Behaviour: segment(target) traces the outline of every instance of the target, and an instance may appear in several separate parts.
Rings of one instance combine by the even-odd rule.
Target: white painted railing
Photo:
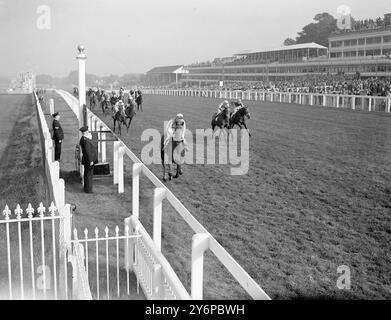
[[[253,90],[248,91],[230,90],[219,91],[215,90],[160,89],[145,89],[142,91],[147,94],[178,96],[195,97],[202,97],[224,99],[239,99],[253,101],[288,103],[304,105],[328,107],[340,108],[366,111],[391,112],[391,97],[372,96],[350,95],[310,93],[286,92],[255,91]]]
[[[103,293],[100,287],[102,277],[98,276],[102,273],[100,261],[101,251],[104,251],[104,262],[106,274],[105,278],[106,286],[106,299],[109,299],[121,296],[120,269],[120,258],[122,258],[120,247],[120,241],[124,241],[124,255],[126,275],[126,293],[129,297],[130,291],[130,284],[129,269],[126,264],[127,258],[127,248],[131,247],[141,235],[135,234],[129,234],[129,229],[125,227],[125,235],[120,236],[118,225],[115,229],[115,236],[109,236],[109,227],[104,228],[105,233],[103,237],[99,237],[99,229],[95,228],[94,233],[95,237],[88,238],[88,229],[84,229],[84,238],[79,240],[76,228],[74,231],[74,236],[72,242],[74,250],[77,250],[75,256],[78,260],[74,259],[72,263],[78,263],[77,267],[72,269],[79,273],[74,276],[74,287],[79,287],[83,290],[77,292],[82,294],[81,299],[92,299],[89,278],[92,278],[90,264],[94,264],[94,270],[96,271],[95,284],[95,299],[99,300],[103,297]],[[114,256],[116,257],[115,264],[115,284],[112,284],[113,277],[110,277],[110,270],[111,262],[109,258],[112,256],[109,249],[111,243],[115,243],[115,249]],[[116,295],[112,295],[111,287],[116,289]]]
[[[128,157],[133,162],[132,173],[132,216],[124,222],[131,229],[139,229],[144,247],[139,246],[136,250],[136,257],[141,255],[143,250],[147,250],[154,259],[148,266],[138,267],[136,262],[136,274],[147,298],[153,298],[153,291],[158,292],[159,297],[163,291],[155,288],[164,286],[162,284],[158,285],[154,282],[145,284],[151,277],[156,279],[163,278],[163,282],[169,285],[170,289],[173,293],[172,297],[183,299],[191,297],[193,299],[203,299],[203,257],[206,250],[210,250],[253,299],[264,299],[269,300],[270,298],[250,276],[200,223],[194,217],[174,195],[122,141],[119,139],[113,143],[113,183],[118,185],[118,193],[124,193],[124,156]],[[164,199],[168,200],[178,213],[192,229],[194,233],[192,243],[191,291],[190,295],[183,290],[183,286],[164,257],[161,253],[162,204],[162,203]],[[154,198],[153,221],[153,236],[151,240],[148,234],[144,230],[139,220],[139,182],[142,173],[155,185]],[[87,123],[90,129],[103,128],[103,130],[110,130],[100,119],[89,110],[87,110]],[[78,105],[76,98],[69,93],[62,90],[57,90],[77,116],[79,113],[74,106]],[[151,270],[156,270],[157,275],[162,270],[163,277],[155,275],[151,276]],[[139,279],[141,275],[137,272],[143,272],[143,280]],[[148,259],[143,258],[142,262],[148,264]],[[140,267],[145,269],[140,271]]]
[[[58,161],[54,161],[54,152],[53,141],[41,106],[37,96],[34,91],[33,96],[34,102],[37,110],[38,116],[38,122],[40,130],[40,134],[43,156],[43,161],[51,199],[60,211],[65,205],[65,185],[64,180],[60,178],[60,166]]]
[[[37,96],[36,92],[33,92],[33,101],[36,108],[41,142],[43,163],[51,201],[53,201],[61,218],[59,226],[59,277],[60,298],[67,299],[68,295],[67,266],[68,254],[72,254],[71,249],[71,227],[72,221],[71,206],[65,203],[65,184],[64,180],[60,178],[60,166],[58,161],[54,161],[54,150],[53,143],[50,132],[41,105]]]
[[[58,244],[56,240],[57,220],[60,220],[60,225],[64,225],[67,219],[67,215],[60,215],[53,202],[46,212],[46,208],[41,204],[36,210],[29,204],[25,211],[18,204],[14,212],[15,217],[13,219],[12,212],[7,205],[3,211],[4,220],[0,220],[0,227],[5,226],[5,230],[8,276],[8,297],[10,300],[17,299],[47,299],[49,294],[51,299],[57,299],[65,294],[59,287],[58,278],[62,286],[65,274],[63,268],[65,264],[64,253],[59,251],[59,261],[57,261],[57,256]],[[50,229],[51,237],[50,241],[45,241],[45,223],[50,223]],[[19,273],[13,276],[13,269],[12,257],[17,257]],[[23,243],[22,224],[24,229],[28,225],[28,243]],[[34,239],[39,236],[40,238],[40,247],[34,246]],[[19,285],[16,291],[12,279],[19,278]],[[30,284],[24,281],[26,273],[30,275],[31,279]],[[15,232],[17,235],[17,240],[13,246],[12,236]],[[14,229],[9,230],[14,224],[18,228],[16,233]],[[36,273],[42,271],[42,277],[37,278]],[[29,262],[27,264],[26,252],[28,250]],[[49,266],[49,258],[46,256],[50,253],[50,259],[52,263]],[[12,248],[18,248],[18,252],[12,252]],[[35,264],[39,264],[39,269],[38,271]],[[58,273],[58,265],[61,272]]]

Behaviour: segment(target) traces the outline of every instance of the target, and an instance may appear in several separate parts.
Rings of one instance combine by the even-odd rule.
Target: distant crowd
[[[381,79],[375,78],[361,79],[351,76],[324,75],[322,76],[301,77],[285,81],[268,81],[246,82],[225,82],[223,88],[216,84],[201,87],[195,86],[183,86],[182,89],[228,90],[239,90],[243,91],[250,90],[254,90],[274,92],[291,92],[314,93],[342,94],[351,95],[386,96],[391,96],[391,79]],[[176,85],[152,87],[158,89],[176,89]],[[143,87],[147,89],[149,87]]]

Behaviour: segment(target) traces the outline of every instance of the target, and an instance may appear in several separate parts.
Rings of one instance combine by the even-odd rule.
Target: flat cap
[[[57,116],[58,114],[59,116],[59,112],[56,112],[53,114],[52,115],[53,118]]]
[[[84,132],[88,131],[88,126],[84,126],[79,129],[79,130],[84,133]]]

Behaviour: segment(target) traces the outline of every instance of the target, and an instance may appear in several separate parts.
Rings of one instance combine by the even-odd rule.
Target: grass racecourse
[[[248,122],[252,135],[250,142],[250,165],[248,174],[241,176],[230,176],[229,171],[230,165],[186,165],[184,176],[166,184],[192,213],[273,299],[382,299],[391,297],[391,116],[384,114],[274,103],[246,102],[250,109],[251,118]],[[189,130],[209,128],[211,116],[220,101],[214,99],[145,95],[144,112],[139,112],[133,121],[128,134],[124,133],[121,138],[139,157],[145,143],[140,138],[144,129],[153,128],[163,131],[163,121],[183,112]],[[163,252],[188,289],[190,285],[190,248],[192,231],[166,202],[163,208]],[[218,261],[209,252],[205,261],[205,298],[218,299],[242,299],[247,297],[228,273],[221,269]],[[140,219],[150,232],[152,231],[152,188],[146,180],[141,180]],[[340,290],[337,286],[338,277],[343,275],[336,270],[342,265],[349,266],[351,273],[351,290]],[[125,198],[130,204],[131,181],[130,162],[125,161]],[[163,174],[161,165],[150,165],[151,170],[159,177]],[[111,116],[104,118],[100,110],[93,110],[113,128]]]
[[[30,202],[35,209],[42,201],[45,207],[50,206],[43,165],[36,112],[33,104],[31,95],[0,95],[0,205],[1,215],[0,219],[4,219],[2,214],[6,203],[12,212],[11,219],[15,219],[14,210],[18,203],[24,211]],[[20,279],[19,274],[20,270],[17,225],[13,223],[10,227],[11,262],[14,298],[20,298]],[[5,224],[0,224],[0,299],[8,299],[8,280],[6,234]],[[21,223],[23,260],[22,266],[24,270],[25,297],[31,299],[31,284],[29,238],[29,232],[28,223]],[[40,265],[41,257],[40,229],[38,224],[33,224],[33,239],[35,274],[36,279],[41,276],[42,271],[37,270]],[[50,226],[45,224],[45,241],[46,263],[49,267],[52,261],[50,241],[51,237]],[[38,298],[42,291],[36,293]]]
[[[382,114],[304,106],[251,102],[247,102],[252,116],[248,122],[252,135],[249,148],[250,162],[248,175],[230,176],[230,165],[186,165],[184,175],[179,179],[170,181],[166,184],[192,213],[273,299],[376,299],[391,299],[391,188],[390,184],[391,172],[391,116]],[[42,199],[48,200],[44,178],[35,109],[31,102],[31,96],[12,96],[0,95],[0,204],[2,209],[6,203],[13,209],[18,202],[25,208],[30,201],[35,208]],[[72,178],[74,146],[77,142],[77,134],[70,126],[76,120],[66,119],[65,114],[61,121],[64,129],[67,148],[63,150],[62,174],[67,182],[67,202],[79,204],[74,216],[74,224],[81,232],[86,227],[103,229],[107,224],[112,231],[115,225],[123,227],[123,220],[131,213],[131,160],[125,160],[125,194],[117,195],[111,177],[95,177],[95,194],[84,196],[78,179]],[[183,112],[191,131],[209,127],[210,119],[219,101],[214,99],[159,96],[145,95],[144,112],[138,112],[127,135],[125,131],[121,138],[138,156],[146,144],[140,138],[143,131],[149,127],[163,131],[163,121]],[[191,230],[168,203],[163,203],[163,217],[162,250],[187,289],[190,289]],[[244,299],[249,298],[212,254],[206,253],[203,298],[216,299]],[[140,220],[152,235],[152,209],[153,185],[144,178],[140,180]],[[342,264],[351,269],[351,290],[337,289],[338,269]],[[18,243],[13,248],[13,278],[16,291],[18,287]],[[0,288],[7,288],[7,259],[0,259]],[[0,227],[0,256],[6,257],[4,228]],[[65,102],[54,94],[56,110],[66,110]],[[161,165],[151,165],[150,169],[160,178],[162,174]],[[93,110],[113,128],[110,116],[103,117],[99,109]],[[108,154],[112,169],[112,146],[108,143]],[[35,239],[36,253],[39,262],[39,239]],[[25,282],[29,283],[28,267],[25,267]],[[26,248],[24,255],[27,265],[30,257]],[[23,245],[27,248],[28,240],[23,237]],[[7,292],[1,292],[1,297],[7,298]],[[16,240],[16,232],[10,237]]]

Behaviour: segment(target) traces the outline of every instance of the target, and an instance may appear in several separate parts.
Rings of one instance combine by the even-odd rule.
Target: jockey
[[[175,118],[169,120],[165,128],[165,133],[166,137],[164,143],[163,149],[165,149],[169,143],[172,138],[175,141],[187,143],[185,141],[186,123],[184,119],[183,114],[179,113],[180,114],[177,114]]]
[[[111,97],[110,100],[111,105],[113,106],[117,103],[117,99],[115,91],[112,91]]]
[[[119,91],[119,97],[118,98],[123,101],[124,95],[124,89],[122,86]]]
[[[114,115],[119,111],[121,112],[122,116],[126,117],[125,110],[125,105],[123,101],[121,100],[119,100],[119,102],[118,100],[114,106],[113,111]]]
[[[229,102],[226,100],[224,101],[220,104],[219,105],[217,109],[216,119],[215,117],[216,120],[217,118],[221,113],[230,108]]]
[[[217,116],[227,109],[229,109],[230,105],[229,107],[229,102],[226,100],[224,101],[218,106],[217,111]]]
[[[232,103],[234,106],[234,108],[231,116],[232,116],[238,111],[245,106],[243,104],[241,100],[242,99],[238,99],[238,100],[232,102]]]

